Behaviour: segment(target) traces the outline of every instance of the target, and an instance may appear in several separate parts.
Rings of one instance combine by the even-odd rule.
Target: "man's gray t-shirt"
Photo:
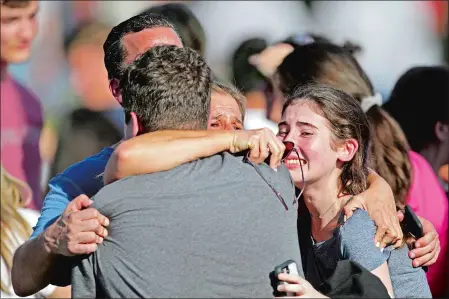
[[[297,206],[293,206],[294,186],[287,169],[283,166],[276,172],[265,164],[257,165],[264,177],[283,197],[289,208],[287,212],[278,197],[251,165],[228,153],[224,153],[182,165],[169,171],[127,178],[105,187],[95,196],[93,206],[110,219],[109,235],[93,254],[78,258],[72,270],[72,293],[75,298],[102,297],[160,297],[271,297],[273,291],[270,285],[269,273],[278,265],[290,259],[296,260],[301,276],[302,271],[296,224]]]

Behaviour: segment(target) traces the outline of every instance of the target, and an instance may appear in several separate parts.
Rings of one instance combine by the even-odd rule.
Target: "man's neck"
[[[1,66],[0,73],[0,80],[2,80],[2,81],[6,78],[7,72],[8,63],[4,61],[1,61],[0,68]]]

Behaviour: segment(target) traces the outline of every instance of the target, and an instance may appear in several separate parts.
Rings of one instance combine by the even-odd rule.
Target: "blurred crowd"
[[[211,115],[207,128],[217,130],[260,130],[267,127],[272,135],[284,135],[289,95],[294,95],[298,86],[305,86],[311,82],[324,84],[343,91],[357,100],[370,123],[370,167],[390,186],[398,211],[409,205],[420,218],[423,225],[422,253],[409,254],[414,266],[428,266],[427,281],[434,297],[449,296],[447,285],[449,277],[448,220],[449,106],[449,55],[446,1],[123,1],[27,1],[1,0],[1,71],[2,271],[12,271],[14,251],[30,237],[41,213],[58,208],[61,213],[40,218],[33,234],[32,240],[54,223],[72,200],[82,193],[91,198],[103,185],[103,177],[109,183],[133,174],[168,170],[175,166],[157,166],[155,170],[134,170],[110,177],[105,165],[124,144],[130,133],[122,128],[132,119],[118,91],[119,77],[110,70],[124,72],[123,67],[104,55],[130,62],[147,50],[142,39],[154,37],[125,37],[119,42],[129,44],[126,54],[136,53],[132,60],[107,52],[108,40],[119,24],[142,12],[161,15],[173,25],[184,46],[195,50],[205,61],[210,68],[214,82],[212,86]],[[42,283],[32,290],[35,296],[59,298],[70,296],[70,289]],[[87,173],[79,172],[73,165],[86,159],[103,161],[92,166],[101,178],[101,184]],[[13,278],[2,276],[2,296],[16,296],[12,284]],[[53,207],[47,196],[64,191],[68,202]],[[83,187],[63,177],[69,172],[80,181],[86,182]],[[289,168],[295,184],[299,175]],[[417,260],[424,252],[430,256],[425,260]],[[140,30],[127,29],[130,36]],[[206,154],[189,154],[202,159]],[[131,159],[129,165],[139,165]],[[227,96],[234,98],[231,105]],[[24,290],[23,295],[32,295]]]

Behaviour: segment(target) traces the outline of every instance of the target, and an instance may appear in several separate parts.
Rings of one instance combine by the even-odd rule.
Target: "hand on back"
[[[94,208],[90,208],[93,201],[83,194],[71,201],[63,213],[44,233],[46,248],[50,253],[68,256],[87,254],[96,251],[97,245],[103,242],[108,233],[106,228],[109,224],[109,220]]]

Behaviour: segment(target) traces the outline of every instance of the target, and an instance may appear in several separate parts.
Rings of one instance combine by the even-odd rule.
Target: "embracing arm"
[[[71,263],[70,256],[85,254],[91,253],[96,250],[97,244],[102,243],[103,238],[107,236],[107,231],[105,228],[109,223],[108,219],[102,215],[95,209],[90,207],[93,202],[85,195],[80,195],[69,203],[57,221],[52,224],[35,238],[28,240],[16,250],[13,260],[12,275],[12,282],[15,293],[20,296],[28,296],[38,292],[50,284],[61,286],[66,286],[70,284],[71,272]]]
[[[104,183],[108,184],[122,178],[129,176],[168,170],[180,165],[197,159],[211,156],[220,152],[227,151],[235,153],[251,148],[250,159],[256,163],[262,163],[271,152],[270,166],[275,167],[279,165],[285,147],[269,129],[257,129],[259,130],[217,131],[161,131],[144,134],[123,142],[115,149],[106,167],[104,175]]]
[[[28,296],[36,293],[47,286],[50,282],[52,277],[53,269],[57,256],[49,252],[45,245],[45,236],[42,234],[35,238],[27,241],[16,251],[13,259],[12,278],[13,287],[16,294],[22,297]]]
[[[20,296],[28,296],[37,293],[50,284],[53,276],[53,267],[58,259],[57,255],[52,253],[47,245],[48,236],[50,236],[54,230],[55,220],[62,214],[69,203],[73,195],[78,192],[71,182],[63,176],[58,176],[50,181],[50,190],[45,198],[41,214],[35,226],[31,238],[20,246],[16,251],[13,258],[12,275],[12,283],[15,293]]]
[[[157,172],[171,169],[179,165],[201,158],[210,156],[220,152],[228,150],[233,138],[233,131],[159,131],[156,132],[144,134],[122,142],[115,150],[110,159],[106,167],[104,175],[104,183],[108,184],[125,177],[134,175]]]

